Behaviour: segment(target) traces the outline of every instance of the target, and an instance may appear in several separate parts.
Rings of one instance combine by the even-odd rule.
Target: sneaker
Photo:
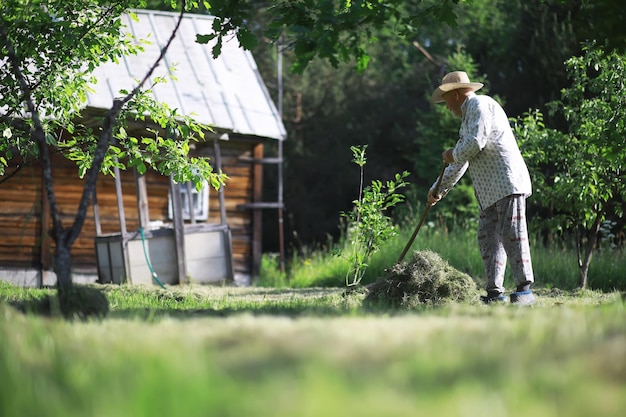
[[[533,292],[529,290],[525,291],[515,292],[510,294],[510,302],[513,304],[522,306],[525,305],[530,305],[534,303],[536,299],[532,293]]]
[[[499,303],[507,301],[507,297],[505,295],[501,294],[496,294],[498,295],[492,294],[488,294],[488,295],[480,297],[481,301],[485,304]]]

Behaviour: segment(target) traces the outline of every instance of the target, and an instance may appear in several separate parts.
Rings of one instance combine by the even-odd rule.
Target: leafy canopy
[[[70,159],[77,162],[80,177],[91,167],[102,126],[98,126],[98,118],[83,118],[88,94],[97,81],[91,74],[94,68],[108,61],[118,62],[124,55],[142,53],[144,40],[136,41],[125,29],[119,16],[130,9],[146,6],[144,0],[120,0],[113,2],[101,0],[5,0],[0,7],[0,26],[2,30],[0,77],[0,174],[3,174],[10,160],[19,156],[26,162],[40,158],[40,149],[31,136],[35,115],[43,128],[47,144]],[[113,138],[107,150],[100,170],[108,174],[116,166],[120,168],[135,167],[143,174],[149,166],[166,175],[172,174],[177,181],[192,180],[200,187],[204,178],[217,187],[225,178],[213,172],[208,160],[200,158],[188,158],[189,141],[201,140],[209,127],[197,123],[164,104],[156,102],[148,92],[155,83],[165,82],[165,78],[154,76],[151,84],[130,95],[128,91],[118,91],[119,97],[129,96],[130,100],[121,109],[113,130]],[[148,130],[129,129],[129,124],[134,121],[146,122],[153,127]],[[33,109],[24,103],[31,101]]]
[[[354,58],[358,71],[364,71],[371,59],[367,52],[368,44],[375,42],[380,29],[384,27],[393,27],[399,36],[406,36],[414,32],[424,19],[432,18],[455,27],[456,23],[454,7],[461,0],[416,1],[421,7],[407,7],[405,0],[275,0],[266,2],[273,19],[265,31],[265,35],[274,41],[293,49],[296,57],[291,69],[296,72],[303,72],[309,63],[316,57],[329,61],[335,67],[341,62],[351,62]],[[198,35],[197,40],[201,43],[213,42],[213,55],[219,54],[223,40],[231,38],[234,33],[243,48],[250,49],[256,45],[256,38],[246,26],[246,22],[251,16],[254,10],[253,3],[259,2],[220,0],[205,2],[209,12],[216,17],[211,33]]]
[[[540,111],[531,111],[517,121],[516,130],[522,148],[532,170],[536,192],[535,202],[545,207],[552,214],[547,222],[552,231],[572,233],[576,236],[579,252],[579,266],[581,273],[581,287],[586,286],[586,278],[592,252],[595,248],[601,226],[607,215],[623,215],[623,196],[626,192],[626,185],[623,165],[626,160],[626,147],[623,142],[626,132],[626,98],[624,94],[626,71],[626,56],[616,51],[608,52],[593,41],[584,45],[582,56],[569,58],[565,63],[572,85],[562,90],[562,99],[549,104],[551,111],[562,113],[568,124],[568,133],[546,128]],[[585,244],[584,255],[582,249]]]
[[[535,183],[541,199],[561,213],[555,223],[565,227],[590,227],[598,212],[615,212],[621,215],[621,205],[611,203],[626,192],[623,163],[626,159],[626,147],[623,139],[626,135],[626,97],[623,93],[626,74],[626,56],[613,52],[608,53],[594,43],[588,43],[583,47],[584,55],[570,58],[566,63],[572,86],[562,90],[562,100],[550,103],[552,111],[562,113],[568,122],[569,131],[565,133],[546,128],[543,122],[543,115],[537,111],[528,113],[517,123],[517,134],[522,143],[525,154],[535,169]]]
[[[0,57],[4,64],[0,66],[0,101],[2,129],[2,140],[0,144],[2,155],[0,170],[4,170],[6,159],[11,159],[14,153],[37,157],[39,152],[29,136],[32,126],[31,113],[25,111],[25,100],[32,100],[35,109],[41,116],[41,122],[47,135],[46,139],[49,144],[56,145],[60,139],[55,134],[56,127],[64,127],[72,134],[76,129],[73,119],[83,109],[90,82],[94,81],[87,72],[109,59],[116,60],[125,53],[134,53],[138,49],[127,39],[120,39],[119,34],[121,27],[119,15],[131,2],[118,2],[104,9],[100,5],[101,1],[32,1],[8,0],[3,2],[0,18],[3,30]],[[8,56],[10,44],[15,60],[10,62]],[[16,67],[21,73],[22,81],[16,77]],[[29,97],[25,97],[24,89],[28,91]]]

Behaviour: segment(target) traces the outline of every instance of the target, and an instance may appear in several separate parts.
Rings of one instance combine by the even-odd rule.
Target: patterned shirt
[[[512,194],[522,194],[528,197],[533,192],[529,173],[513,134],[509,121],[502,107],[491,97],[484,95],[478,95],[471,93],[461,106],[462,122],[459,133],[460,137],[453,150],[453,157],[455,161],[446,168],[440,187],[439,194],[445,196],[464,174],[468,169],[472,180],[476,196],[481,210],[485,209],[505,197]],[[436,181],[431,188],[435,187]]]

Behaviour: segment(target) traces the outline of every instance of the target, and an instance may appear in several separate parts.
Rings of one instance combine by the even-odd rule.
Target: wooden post
[[[279,237],[280,263],[280,269],[281,273],[285,273],[285,248],[284,239],[283,192],[283,142],[280,138],[278,141],[278,157],[280,160],[278,166],[278,215]],[[283,59],[281,37],[277,45],[278,58],[277,65],[278,102],[278,107],[277,110],[282,120],[283,114]]]
[[[195,208],[193,202],[193,194],[192,185],[190,181],[189,181],[185,183],[186,189],[187,202],[189,209],[190,221],[191,225],[196,223],[195,214]]]
[[[146,184],[146,180],[144,175],[140,175],[136,169],[134,171],[135,179],[135,183],[137,195],[137,203],[139,224],[141,229],[146,230],[149,225],[149,211],[147,189]]]
[[[225,248],[226,252],[227,280],[233,283],[234,279],[234,269],[232,247],[232,237],[230,228],[227,225],[224,191],[224,185],[220,185],[218,192],[220,211],[220,222],[224,229]],[[214,141],[214,148],[216,163],[217,172],[222,172],[221,151],[219,144],[219,139],[215,138]]]
[[[126,224],[125,213],[123,201],[122,189],[119,168],[116,166],[114,166],[114,174],[116,193],[119,220],[120,224],[120,231],[123,239],[127,233]],[[115,162],[117,163],[117,158],[115,158]]]
[[[99,216],[99,210],[97,198],[97,193],[95,188],[93,193],[92,200],[92,204],[94,216],[94,220],[96,231],[96,237],[102,236],[101,220]]]
[[[252,210],[252,267],[253,275],[259,276],[262,253],[262,210]],[[262,163],[255,162],[253,165],[253,190],[252,203],[259,203],[263,201],[262,189],[263,179],[263,167]],[[257,144],[253,150],[253,159],[258,160],[263,158],[264,147],[263,144]]]
[[[172,202],[173,222],[175,242],[178,276],[178,283],[180,284],[187,283],[187,276],[185,250],[184,248],[185,240],[185,229],[182,208],[181,186],[173,181],[173,177],[170,177],[170,191]]]
[[[120,171],[117,165],[117,157],[115,157],[114,175],[116,192],[116,196],[120,229],[122,248],[122,252],[124,267],[124,281],[132,283],[131,271],[129,261],[128,247],[126,237],[127,233],[125,213],[121,181]]]
[[[279,239],[280,263],[280,269],[281,273],[285,273],[285,253],[284,234],[283,197],[283,144],[282,140],[278,140],[278,156],[280,160],[278,167],[278,217]]]

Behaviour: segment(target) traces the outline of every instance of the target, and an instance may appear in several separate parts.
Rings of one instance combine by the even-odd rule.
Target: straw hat
[[[469,78],[466,72],[460,71],[456,71],[446,74],[442,79],[442,83],[434,92],[430,100],[435,103],[439,103],[444,101],[443,94],[449,91],[462,88],[470,88],[474,91],[476,91],[483,87],[483,83],[470,82]]]

